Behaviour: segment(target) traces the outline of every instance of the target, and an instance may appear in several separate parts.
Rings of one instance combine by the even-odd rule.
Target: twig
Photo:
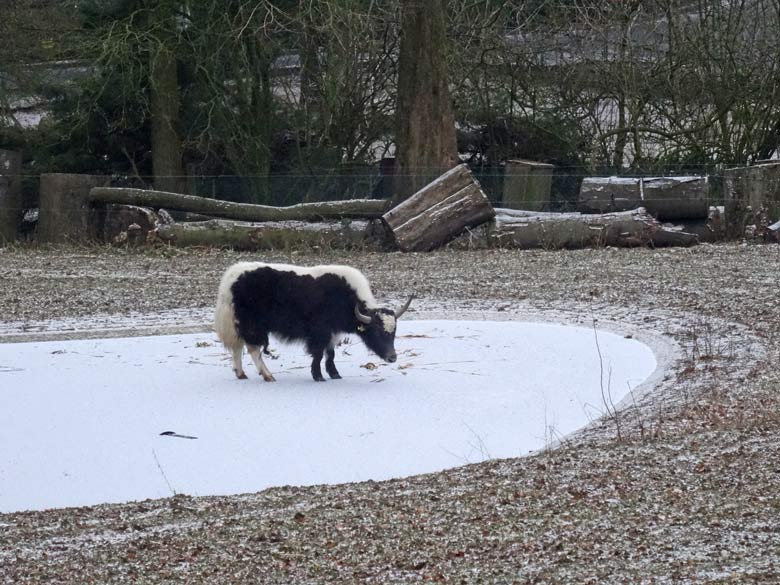
[[[592,323],[596,347],[599,359],[600,371],[600,378],[599,378],[602,401],[606,409],[606,415],[615,422],[618,440],[622,440],[622,435],[620,422],[617,410],[611,398],[611,393],[609,389],[611,382],[611,367],[609,373],[609,382],[606,392],[604,386],[604,369],[603,358],[598,337],[595,317],[592,317]]]
[[[158,458],[154,449],[151,449],[157,466],[168,487],[174,496],[177,493],[172,486],[160,463]]]

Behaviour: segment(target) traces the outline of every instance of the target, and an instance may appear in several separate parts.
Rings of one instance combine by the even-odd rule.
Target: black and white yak
[[[369,349],[388,362],[396,362],[394,345],[396,321],[408,308],[413,296],[397,311],[378,307],[367,279],[359,270],[348,266],[330,265],[309,267],[255,262],[240,262],[228,268],[223,276],[219,287],[215,317],[215,329],[221,341],[232,354],[233,370],[239,379],[247,378],[241,363],[244,344],[264,381],[276,381],[263,361],[262,353],[267,353],[270,333],[284,341],[302,341],[312,358],[311,373],[315,381],[324,381],[320,365],[324,354],[326,371],[332,379],[341,378],[334,363],[335,347],[343,334],[357,334]]]

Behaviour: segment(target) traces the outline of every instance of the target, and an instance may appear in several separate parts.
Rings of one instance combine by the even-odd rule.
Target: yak
[[[263,360],[263,354],[268,355],[269,333],[282,341],[303,342],[311,358],[311,375],[315,381],[325,381],[321,369],[322,358],[326,355],[325,368],[331,379],[341,378],[334,362],[335,347],[343,334],[356,334],[368,348],[390,364],[397,360],[394,345],[396,322],[408,308],[414,296],[413,294],[398,311],[379,307],[373,296],[367,279],[358,269],[342,265],[302,266],[256,262],[240,262],[226,269],[219,286],[215,316],[215,329],[219,338],[232,355],[233,370],[239,379],[247,378],[242,366],[244,344],[259,373],[265,381],[276,381]]]

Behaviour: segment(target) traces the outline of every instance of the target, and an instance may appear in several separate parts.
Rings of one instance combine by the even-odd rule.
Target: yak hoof
[[[269,382],[276,382],[276,381],[275,377],[271,374],[262,374],[264,381]]]
[[[243,380],[248,379],[248,377],[245,372],[239,372],[241,373],[236,372],[236,375],[238,379]]]

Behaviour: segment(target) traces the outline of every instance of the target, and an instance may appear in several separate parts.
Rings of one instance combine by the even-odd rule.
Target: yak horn
[[[370,316],[365,315],[360,312],[359,306],[360,305],[356,304],[354,310],[355,316],[360,323],[367,324],[371,323],[372,320]]]
[[[414,298],[415,294],[412,294],[401,308],[395,312],[395,318],[398,319],[404,314],[410,305],[410,304]]]

